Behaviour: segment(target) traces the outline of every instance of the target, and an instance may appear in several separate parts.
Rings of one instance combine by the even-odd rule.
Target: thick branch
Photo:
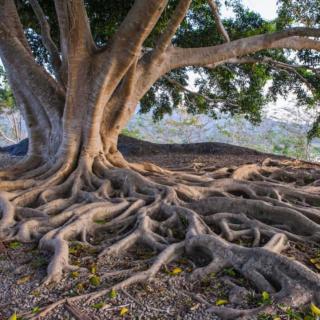
[[[291,48],[297,50],[309,48],[320,50],[320,42],[304,37],[320,37],[320,30],[311,28],[294,28],[274,33],[249,37],[210,47],[194,48],[172,48],[169,54],[171,57],[168,63],[166,72],[173,69],[192,65],[195,66],[204,66],[222,61],[256,52],[262,50],[272,48]]]
[[[230,38],[220,18],[219,13],[218,7],[215,1],[216,0],[208,0],[208,2],[215,20],[218,31],[224,39],[226,42],[230,42]]]
[[[172,17],[166,29],[162,35],[159,39],[157,43],[154,51],[152,55],[152,61],[157,60],[158,57],[164,52],[165,52],[168,47],[171,43],[171,41],[185,16],[191,3],[191,0],[180,0],[172,15]]]
[[[95,46],[93,41],[88,18],[87,15],[83,0],[55,0],[55,6],[58,19],[60,34],[60,43],[63,60],[63,64],[66,65],[71,58],[92,52]]]
[[[127,66],[128,68],[135,58],[139,58],[144,40],[151,32],[161,15],[169,0],[141,0],[139,1],[135,1],[133,6],[115,34],[113,41],[112,51],[116,51],[115,54],[123,56],[129,54],[131,58],[129,65]]]
[[[16,9],[15,2],[12,0],[0,0],[0,39],[1,41],[1,36],[5,36],[8,32],[11,35],[16,37],[23,45],[31,56],[32,53],[27,40],[25,36],[21,22]]]
[[[65,98],[63,89],[61,87],[40,65],[36,63],[33,57],[29,55],[28,51],[16,37],[7,37],[0,42],[0,56],[2,59],[8,73],[12,73],[18,78],[21,85],[23,85],[26,90],[29,90],[30,94],[35,95],[42,105],[46,107],[49,115],[52,116],[60,117],[63,111],[64,98]]]
[[[50,26],[44,13],[40,5],[39,4],[38,0],[29,0],[30,3],[36,15],[39,22],[41,28],[41,32],[42,40],[43,44],[49,53],[51,57],[51,61],[54,69],[56,78],[61,82],[62,82],[60,75],[61,60],[60,57],[59,52],[57,47],[52,39],[50,32]]]

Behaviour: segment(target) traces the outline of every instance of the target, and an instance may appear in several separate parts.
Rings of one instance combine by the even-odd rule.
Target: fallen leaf
[[[91,285],[96,286],[98,286],[101,282],[101,280],[99,276],[95,275],[91,276],[89,280]]]
[[[98,310],[105,306],[105,303],[103,302],[98,302],[100,303],[93,304],[91,307]]]
[[[41,294],[39,290],[35,290],[30,293],[35,297],[40,297]]]
[[[316,304],[311,303],[310,308],[313,314],[317,316],[320,316],[320,308],[315,305]]]
[[[17,320],[17,315],[15,311],[9,318],[8,320]]]
[[[31,275],[28,275],[24,276],[18,279],[16,283],[19,285],[25,284],[26,283],[30,281],[31,277]]]
[[[176,266],[173,270],[172,268],[171,275],[176,275],[180,274],[183,270],[181,268],[177,267]]]
[[[20,248],[22,245],[23,244],[18,241],[14,241],[9,243],[9,248],[14,250]]]
[[[97,269],[96,266],[97,265],[92,265],[90,269],[90,271],[92,274],[96,274]]]
[[[228,300],[222,299],[218,299],[215,304],[218,306],[227,304],[230,302]]]
[[[263,291],[262,294],[262,299],[265,303],[265,301],[269,301],[270,299],[270,295],[267,291]]]
[[[225,268],[223,271],[225,274],[233,277],[236,276],[236,273],[234,269],[232,268]]]
[[[114,289],[112,289],[109,293],[109,297],[112,299],[116,298],[117,294],[117,291]]]
[[[41,307],[37,306],[32,309],[32,313],[35,314],[40,312],[40,308]]]
[[[320,269],[320,263],[316,263],[318,264],[315,264],[315,266],[319,271]]]
[[[125,307],[122,307],[120,310],[120,315],[122,316],[126,315],[129,311],[129,309]]]
[[[83,292],[84,290],[84,284],[82,283],[78,283],[76,286],[77,291],[79,292]]]
[[[79,276],[79,272],[75,271],[73,272],[71,272],[71,277],[74,279],[78,277]]]

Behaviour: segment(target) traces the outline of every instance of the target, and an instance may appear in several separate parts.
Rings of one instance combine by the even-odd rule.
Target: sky
[[[276,4],[277,0],[242,0],[242,4],[243,2],[248,8],[261,14],[263,18],[270,20],[274,19],[276,16],[276,12],[277,8]],[[224,7],[221,12],[224,17],[228,17],[232,16],[232,11],[228,10]]]

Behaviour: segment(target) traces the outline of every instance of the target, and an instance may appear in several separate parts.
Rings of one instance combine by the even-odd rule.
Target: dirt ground
[[[199,282],[192,282],[187,279],[193,268],[192,262],[181,259],[164,267],[151,284],[135,285],[125,291],[109,293],[100,299],[92,301],[85,300],[73,304],[73,310],[66,302],[55,308],[42,319],[75,319],[79,320],[96,319],[180,319],[192,320],[220,319],[206,311],[210,304],[215,305],[222,301],[230,307],[247,308],[265,303],[262,296],[255,291],[253,284],[249,283],[232,269],[226,269],[218,274],[213,274]],[[42,307],[61,299],[66,301],[74,296],[103,288],[108,288],[128,275],[127,269],[143,270],[151,261],[152,252],[140,247],[134,247],[126,255],[116,259],[110,258],[97,262],[97,253],[75,242],[69,247],[72,264],[84,266],[89,271],[71,272],[59,283],[51,286],[43,286],[41,282],[45,275],[49,257],[47,253],[40,252],[35,244],[24,244],[14,241],[7,243],[0,243],[0,320],[8,319],[15,311],[23,319],[25,314],[31,312],[35,320]],[[186,145],[157,145],[145,142],[138,142],[134,139],[122,137],[119,143],[119,148],[128,160],[136,162],[148,161],[175,170],[187,169],[196,172],[200,170],[260,162],[270,156],[253,150],[219,143],[210,143]],[[285,254],[305,264],[316,272],[320,272],[309,260],[320,256],[319,248],[291,242]],[[230,288],[227,284],[230,278],[248,289],[251,294],[240,301],[228,301]],[[294,310],[279,305],[279,319],[303,319],[302,310]],[[0,153],[0,163],[6,164],[17,160]],[[268,315],[260,315],[257,319],[262,320],[275,319]],[[281,158],[276,155],[271,158]]]

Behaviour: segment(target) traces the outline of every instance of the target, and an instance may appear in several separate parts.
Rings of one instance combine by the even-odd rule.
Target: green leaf
[[[20,248],[22,245],[22,243],[18,241],[14,241],[9,243],[9,248],[14,250]]]
[[[117,296],[117,291],[114,289],[112,289],[109,293],[109,297],[112,299],[116,298]]]
[[[41,307],[37,306],[33,308],[32,311],[33,314],[36,314],[40,312],[40,308]]]
[[[236,273],[234,269],[232,268],[225,268],[223,271],[225,274],[233,277],[236,276]]]
[[[105,304],[102,300],[101,302],[99,302],[95,304],[94,303],[91,307],[98,310],[102,308],[102,307],[106,305]]]
[[[91,285],[96,286],[100,285],[101,281],[100,277],[96,275],[92,275],[94,276],[91,276],[89,280]]]
[[[92,265],[90,268],[90,272],[93,274],[96,274],[97,270],[97,269],[96,265]]]
[[[268,292],[264,291],[262,293],[262,300],[265,302],[270,300],[270,294]]]

